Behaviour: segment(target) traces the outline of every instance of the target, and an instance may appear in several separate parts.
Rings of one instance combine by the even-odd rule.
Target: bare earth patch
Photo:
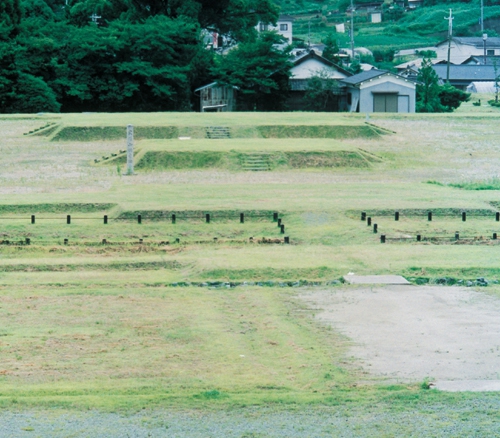
[[[333,327],[352,340],[351,355],[361,360],[363,368],[373,375],[392,381],[418,382],[426,378],[442,380],[491,380],[500,379],[500,300],[477,291],[460,287],[404,286],[393,285],[311,291],[305,292],[300,296],[312,307],[321,311],[315,314],[317,319]]]

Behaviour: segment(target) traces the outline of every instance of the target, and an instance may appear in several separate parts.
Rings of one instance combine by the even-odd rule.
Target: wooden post
[[[428,212],[428,221],[432,221],[432,212]]]
[[[285,244],[289,244],[290,243],[289,238],[289,236],[285,236],[284,238],[284,242]]]
[[[278,221],[278,214],[279,213],[275,212],[273,214],[273,220],[274,222]]]
[[[280,217],[277,222],[278,227],[280,227],[282,222],[282,220]]]
[[[176,222],[176,214],[172,214],[171,218],[172,222],[172,224],[175,224]]]
[[[68,245],[68,241],[69,242],[67,238],[65,238],[64,241],[64,245]]]
[[[417,234],[416,238],[417,242],[420,242],[421,240],[421,235],[419,234]]]
[[[141,237],[139,240],[139,244],[143,244],[143,240]]]
[[[455,234],[455,240],[459,240],[459,233],[458,230]]]
[[[380,239],[381,243],[385,243],[386,241],[386,237],[383,233],[380,237]]]
[[[499,222],[500,220],[500,212],[496,212],[495,217],[496,221]]]
[[[366,212],[361,212],[361,221],[365,221],[366,219]]]
[[[142,216],[140,213],[137,217],[138,224],[142,224]]]
[[[283,224],[282,223],[280,227],[281,229],[281,234],[284,234],[285,232],[285,225]]]
[[[466,220],[466,212],[464,212],[466,211],[462,212],[462,221],[465,222]]]
[[[493,238],[492,236],[493,240],[497,240],[497,233],[493,233]]]
[[[399,213],[397,210],[395,213],[395,221],[399,221]]]
[[[367,220],[367,226],[371,226],[371,221],[372,221],[371,217],[368,217]]]
[[[244,223],[244,213],[240,213],[240,223]]]
[[[26,245],[30,245],[30,238],[26,237],[28,238],[25,238],[25,243]]]
[[[35,215],[31,215],[31,224],[35,224]]]
[[[104,215],[104,224],[108,224],[108,216],[106,215]]]
[[[71,215],[67,215],[67,219],[66,220],[67,224],[71,224]]]
[[[375,224],[373,226],[373,232],[376,233],[378,232],[378,226],[379,225]]]
[[[107,240],[106,239],[102,239],[102,243],[103,245],[107,244]]]
[[[208,213],[204,216],[206,216],[206,223],[210,223],[210,214]]]

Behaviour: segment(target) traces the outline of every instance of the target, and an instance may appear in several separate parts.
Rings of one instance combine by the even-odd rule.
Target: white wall
[[[292,77],[294,79],[307,79],[320,74],[320,73],[324,73],[328,74],[328,77],[332,79],[342,79],[347,77],[346,75],[340,72],[333,67],[326,66],[325,64],[321,62],[316,59],[309,59],[296,66],[291,69]]]
[[[263,30],[274,31],[283,36],[288,40],[288,44],[292,44],[293,28],[293,21],[285,19],[279,19],[276,26],[270,24],[266,25],[262,25],[260,22],[256,27],[259,32]]]

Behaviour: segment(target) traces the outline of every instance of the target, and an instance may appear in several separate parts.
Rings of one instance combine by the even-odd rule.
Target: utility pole
[[[311,29],[311,19],[309,19],[308,22],[308,47],[309,51],[311,47],[311,39],[310,35]]]
[[[354,49],[354,9],[353,0],[351,0],[351,11],[350,30],[350,38],[352,57],[351,62],[353,62],[355,56]]]
[[[452,9],[450,9],[449,12],[449,16],[444,18],[448,20],[448,27],[449,25],[448,34],[448,47],[447,66],[447,83],[449,83],[450,60],[451,49],[452,31],[452,24],[453,20],[452,13]]]
[[[480,7],[481,8],[480,13],[480,19],[481,33],[484,33],[484,6],[483,4],[484,0],[481,0]]]

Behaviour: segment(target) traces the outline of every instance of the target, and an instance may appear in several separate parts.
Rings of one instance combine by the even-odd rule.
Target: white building
[[[293,25],[294,17],[287,15],[280,15],[276,24],[276,26],[272,25],[273,24],[260,23],[257,25],[257,29],[259,32],[266,31],[275,31],[279,34],[286,38],[288,42],[288,44],[292,44],[293,29]]]

